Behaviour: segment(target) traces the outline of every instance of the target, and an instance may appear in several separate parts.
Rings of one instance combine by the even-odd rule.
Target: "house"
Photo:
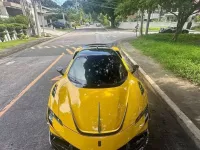
[[[14,16],[23,14],[23,10],[22,10],[23,8],[21,4],[21,0],[0,0],[0,18],[8,18],[10,16]]]

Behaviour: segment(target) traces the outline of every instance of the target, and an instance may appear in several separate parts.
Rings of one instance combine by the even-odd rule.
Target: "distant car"
[[[53,27],[56,28],[60,28],[64,29],[66,26],[64,25],[66,24],[56,21],[52,23]]]
[[[98,23],[97,22],[96,27],[101,27],[101,25],[102,24]]]
[[[91,25],[88,23],[86,23],[85,26],[88,27]]]
[[[175,33],[177,28],[178,27],[169,27],[167,28],[161,28],[159,32],[160,33]],[[183,29],[182,32],[182,34],[188,34],[189,32],[189,30],[185,29]]]

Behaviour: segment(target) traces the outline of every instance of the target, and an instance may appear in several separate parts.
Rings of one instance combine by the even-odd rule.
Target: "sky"
[[[55,2],[59,5],[61,5],[67,0],[52,0]]]

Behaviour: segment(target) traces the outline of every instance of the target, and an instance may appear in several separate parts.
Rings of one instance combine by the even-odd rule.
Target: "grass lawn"
[[[1,42],[0,45],[0,51],[7,48],[13,47],[18,45],[23,44],[36,39],[37,38],[30,37],[32,38],[21,40],[16,40],[5,42]]]
[[[151,35],[145,36],[137,38],[136,40],[132,41],[132,45],[139,50],[140,50],[146,55],[150,56],[155,59],[165,67],[173,72],[177,75],[181,77],[185,78],[191,81],[200,85],[200,35],[194,35],[190,34],[186,35],[181,35],[178,41],[174,42],[170,39],[172,39],[172,35],[170,34],[153,34]]]
[[[150,26],[149,31],[159,31],[160,29],[160,27],[151,27]]]

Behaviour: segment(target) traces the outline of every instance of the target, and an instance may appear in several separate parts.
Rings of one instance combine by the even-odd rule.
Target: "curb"
[[[144,70],[140,67],[138,71],[138,75],[141,77],[144,82],[148,87],[149,88],[164,102],[169,106],[169,110],[174,117],[176,118],[179,123],[183,128],[191,139],[195,142],[196,146],[200,149],[200,131],[196,126],[180,109],[165,93],[165,92],[161,90],[161,89],[148,75]],[[123,47],[120,42],[119,47],[120,45],[122,55],[124,56],[126,60],[127,60],[132,64],[136,65],[137,64],[125,51]]]

